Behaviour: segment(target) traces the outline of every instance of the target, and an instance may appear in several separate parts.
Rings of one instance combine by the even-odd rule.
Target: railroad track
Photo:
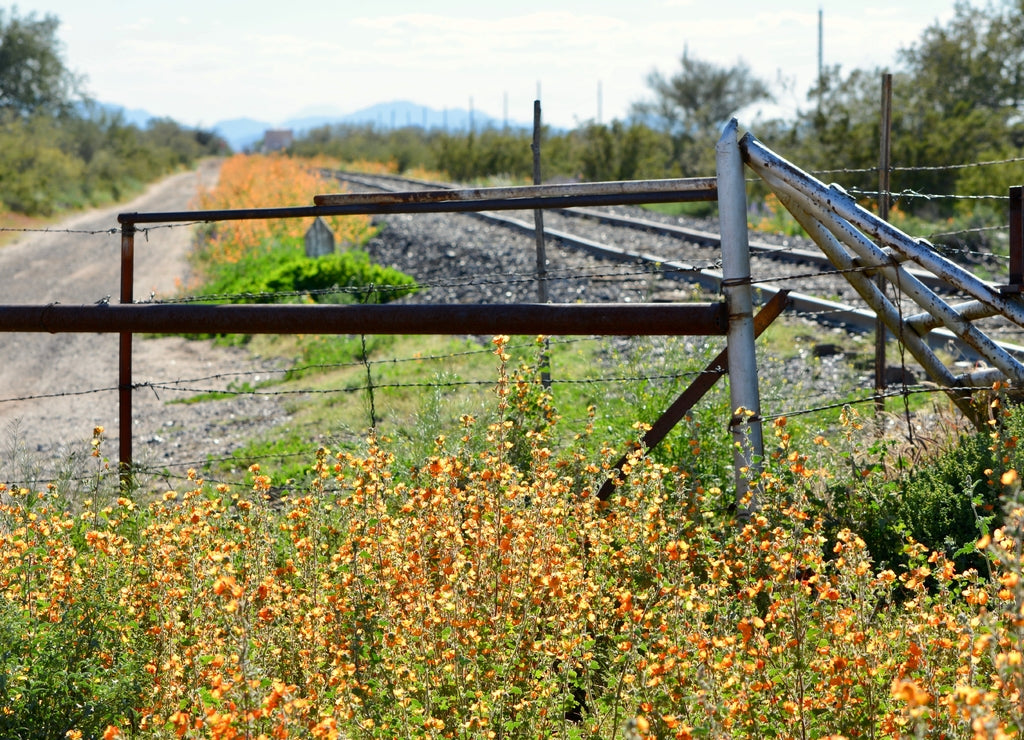
[[[721,289],[722,272],[715,266],[720,257],[721,241],[718,233],[650,215],[636,215],[636,209],[594,208],[545,209],[544,214],[545,238],[571,249],[580,250],[600,259],[660,266],[663,277],[699,286],[704,290],[716,293]],[[751,274],[763,302],[783,289],[789,290],[788,308],[823,323],[858,332],[875,331],[876,317],[872,310],[858,307],[861,302],[852,287],[812,242],[776,238],[770,243],[764,235],[751,234]],[[329,170],[328,175],[359,190],[402,192],[424,189],[446,189],[451,185],[389,175],[366,175]],[[533,236],[536,228],[531,212],[506,211],[494,212],[481,211],[469,215]],[[1024,356],[1024,334],[1017,328],[990,322],[986,328],[1006,348],[1019,356]],[[952,333],[941,329],[932,331],[927,338],[933,346],[947,348],[959,342]],[[928,272],[909,270],[936,291],[948,292],[948,286]],[[645,248],[622,247],[622,243],[651,245]],[[973,353],[962,347],[965,359],[973,359]],[[907,310],[917,313],[916,305]]]

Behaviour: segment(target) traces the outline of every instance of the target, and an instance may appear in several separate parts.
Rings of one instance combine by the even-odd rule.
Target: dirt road
[[[93,427],[101,425],[108,431],[104,451],[114,462],[117,456],[117,335],[0,333],[0,481],[42,481],[86,454]],[[154,185],[132,202],[79,214],[42,232],[27,233],[0,251],[3,304],[89,304],[109,298],[116,303],[119,290],[120,238],[116,216],[121,212],[176,211],[191,209],[199,187],[208,187],[216,181],[218,163],[208,162],[195,172],[176,175]],[[151,468],[169,467],[176,474],[212,455],[229,452],[246,436],[284,421],[284,414],[274,401],[248,397],[202,404],[169,404],[178,394],[141,389],[134,393],[133,431],[136,462]],[[238,372],[258,374],[268,366],[244,352],[176,338],[134,339],[134,380],[159,382]],[[186,256],[194,234],[190,226],[141,231],[136,238],[135,297],[174,295],[177,280],[187,279]]]

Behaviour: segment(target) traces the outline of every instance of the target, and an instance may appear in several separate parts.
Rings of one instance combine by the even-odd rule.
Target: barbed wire
[[[1008,264],[1010,261],[1010,255],[1003,255],[988,251],[968,249],[966,247],[948,244],[939,243],[930,245],[937,252],[948,257],[974,257]]]
[[[926,238],[931,238],[949,236],[954,236],[963,234],[982,233],[993,231],[1009,231],[1009,225],[998,225],[994,226],[966,228],[954,231],[942,232],[936,232],[929,234]]]
[[[969,386],[943,387],[916,384],[897,389],[880,394],[873,392],[869,395],[859,398],[855,398],[812,407],[807,407],[770,414],[762,414],[763,421],[773,421],[777,419],[806,415],[874,402],[879,398],[887,399],[902,398],[912,395],[958,392],[972,393],[983,392],[988,389]]]
[[[1014,157],[1010,158],[951,165],[938,165],[930,166],[926,165],[916,166],[901,166],[893,167],[891,171],[898,172],[933,171],[943,171],[983,167],[1024,162],[1024,157]]]
[[[171,380],[141,382],[133,384],[132,389],[150,388],[154,389],[171,388],[183,383],[196,383],[266,375],[300,375],[308,371],[342,369],[365,366],[365,362],[360,360],[341,363],[320,363],[297,366],[290,368],[264,368],[213,374],[191,378]],[[475,349],[443,354],[374,360],[368,360],[372,366],[383,366],[411,362],[424,362],[439,361],[467,356],[495,353],[492,347]],[[95,394],[120,390],[119,385],[106,387],[4,398],[0,398],[0,404]],[[550,345],[569,344],[587,341],[599,341],[603,338],[595,335],[586,337],[557,337],[548,339]],[[533,342],[527,343],[511,343],[505,347],[513,350],[533,347]],[[209,389],[203,393],[219,393],[224,391]],[[254,394],[263,395],[260,391],[253,389]]]
[[[105,229],[96,229],[92,230],[80,229],[66,229],[43,227],[0,227],[0,233],[53,233],[83,235],[112,235],[120,233],[120,229],[116,227]]]
[[[750,285],[754,285],[792,281],[842,275],[854,273],[864,273],[877,270],[876,266],[865,265],[857,267],[842,269],[837,268],[804,273],[793,273],[780,276],[751,279],[748,281]]]
[[[904,172],[947,171],[994,166],[1024,162],[1024,157],[1014,157],[1005,159],[946,165],[892,166],[887,170],[891,173]],[[883,168],[877,167],[822,169],[809,171],[813,175],[840,174],[860,174],[877,173]]]
[[[261,375],[301,375],[310,371],[346,369],[364,366],[367,361],[374,366],[385,366],[413,362],[433,362],[477,355],[493,355],[495,350],[489,346],[480,348],[442,354],[409,356],[365,361],[357,360],[335,363],[315,363],[287,368],[271,368],[215,374],[192,378],[161,382],[172,382],[193,383]],[[549,345],[571,344],[587,341],[600,341],[603,337],[593,335],[588,337],[558,337],[546,338]],[[511,342],[505,346],[507,351],[535,347],[535,342],[521,343]]]
[[[934,194],[922,193],[912,189],[906,189],[885,193],[895,199],[955,200],[969,201],[974,200],[988,200],[1009,201],[1009,195],[968,195],[946,194]],[[853,195],[876,197],[883,195],[883,191],[871,190],[865,190],[858,188],[847,188],[846,192]]]
[[[231,389],[205,388],[180,385],[172,382],[162,383],[145,381],[132,384],[133,389],[149,389],[191,393],[230,396],[282,396],[305,395],[327,395],[339,393],[354,393],[385,389],[441,388],[478,387],[483,386],[492,387],[498,382],[492,378],[487,380],[461,380],[422,382],[384,383],[369,383],[362,385],[351,385],[335,388],[315,388],[271,390],[267,388]],[[592,384],[645,382],[694,378],[704,374],[720,374],[715,370],[694,371],[648,375],[620,376],[608,376],[595,378],[563,379],[552,378],[552,384],[571,385],[588,385]]]
[[[211,477],[201,471],[215,465],[227,463],[245,464],[248,459],[258,460],[262,465],[269,461],[309,460],[312,467],[312,448],[303,452],[275,453],[232,454],[198,460],[174,462],[177,469],[195,471],[195,478],[186,473],[174,473],[168,465],[159,466],[140,464],[134,466],[133,473],[168,480],[194,481],[197,477],[205,484],[235,488],[251,488],[248,482],[225,480]],[[914,395],[947,395],[951,392],[976,393],[988,391],[987,389],[970,386],[944,387],[916,384],[909,385],[879,394],[873,391],[869,394],[824,404],[788,409],[760,415],[763,422],[771,422],[785,418],[791,418],[873,403],[879,398],[888,399],[904,398]],[[3,480],[8,486],[17,486],[95,482],[98,476],[114,474],[109,471],[94,471],[74,475],[50,477],[36,476],[29,478]],[[279,489],[296,482],[290,479],[276,483]]]
[[[0,404],[27,401],[39,400],[55,398],[82,396],[120,390],[118,386],[111,386],[107,387],[72,391],[66,391],[7,398],[0,399]]]
[[[119,226],[100,229],[83,229],[40,227],[0,227],[0,233],[53,234],[63,234],[89,236],[119,236],[124,228]],[[145,236],[148,240],[148,233],[152,231],[180,228],[187,228],[208,223],[210,221],[192,221],[190,222],[180,222],[161,224],[135,228],[135,234]]]

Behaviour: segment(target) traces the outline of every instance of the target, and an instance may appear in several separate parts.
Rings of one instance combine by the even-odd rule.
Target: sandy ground
[[[59,467],[67,467],[69,455],[83,456],[95,426],[105,426],[107,441],[102,450],[115,462],[118,449],[118,370],[118,340],[117,335],[0,333],[0,481],[47,479]],[[219,165],[211,160],[194,172],[176,175],[151,186],[143,195],[128,203],[78,214],[44,232],[28,232],[0,250],[1,304],[90,304],[119,295],[121,250],[118,213],[190,210],[199,187],[210,187],[216,180]],[[227,453],[247,435],[284,421],[283,411],[272,400],[250,397],[200,404],[168,404],[189,394],[143,389],[134,391],[133,410],[134,461],[150,468],[168,467],[177,474],[211,454]],[[266,372],[267,364],[243,351],[178,338],[134,339],[133,376],[134,382],[162,382],[229,374]],[[186,256],[193,240],[192,226],[156,227],[136,235],[135,299],[173,296],[178,281],[188,278]],[[205,388],[252,379],[252,375],[192,383]]]

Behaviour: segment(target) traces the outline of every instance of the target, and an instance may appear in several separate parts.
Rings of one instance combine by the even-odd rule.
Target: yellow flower
[[[896,679],[893,683],[891,689],[891,695],[895,698],[905,701],[911,708],[927,706],[932,701],[932,696],[913,680],[906,680]]]

